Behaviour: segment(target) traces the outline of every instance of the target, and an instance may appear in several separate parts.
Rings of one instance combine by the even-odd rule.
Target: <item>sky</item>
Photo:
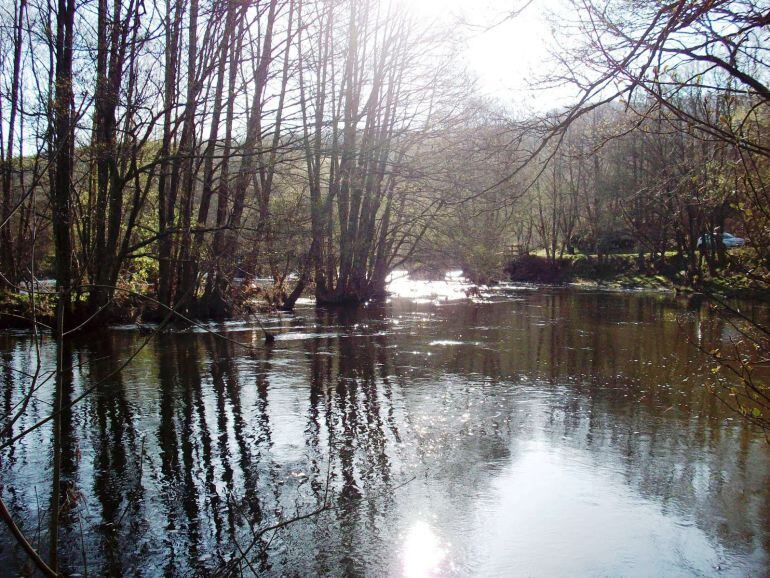
[[[525,0],[410,0],[413,7],[422,17],[448,22],[466,22],[459,27],[466,38],[462,57],[469,70],[477,76],[479,88],[483,93],[515,107],[542,111],[566,104],[570,99],[571,91],[567,88],[534,88],[531,82],[542,77],[555,67],[550,53],[556,46],[549,17],[558,14],[564,15],[567,10],[564,0],[534,0],[527,6]],[[512,11],[521,11],[513,17],[509,17]]]

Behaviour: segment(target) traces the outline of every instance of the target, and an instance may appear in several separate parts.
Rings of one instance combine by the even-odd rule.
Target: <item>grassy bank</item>
[[[770,270],[755,261],[750,250],[730,251],[728,265],[711,276],[706,268],[695,275],[687,275],[685,263],[674,253],[667,253],[663,260],[646,257],[641,259],[635,254],[618,254],[606,255],[600,259],[595,255],[576,254],[553,259],[537,254],[523,255],[511,260],[504,269],[512,281],[548,284],[574,284],[599,287],[712,293],[728,298],[743,298],[770,301]]]

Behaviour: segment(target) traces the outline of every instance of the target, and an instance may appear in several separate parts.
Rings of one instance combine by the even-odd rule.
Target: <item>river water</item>
[[[770,576],[770,445],[707,391],[722,378],[694,347],[721,345],[738,336],[734,328],[708,310],[664,294],[617,293],[507,286],[466,298],[462,282],[417,283],[401,279],[389,303],[331,312],[303,305],[293,314],[265,319],[279,334],[275,345],[265,348],[255,322],[207,325],[229,341],[198,328],[153,338],[135,327],[120,327],[66,345],[65,403],[96,383],[100,386],[62,418],[64,510],[61,533],[62,566],[72,575],[215,576],[245,555],[244,575],[288,576]],[[0,454],[2,496],[28,536],[46,553],[52,447],[50,422]],[[36,356],[28,334],[0,335],[2,415],[8,415],[28,387]],[[44,382],[14,429],[16,434],[50,413],[54,387]],[[0,575],[16,575],[27,560],[3,528],[0,532]],[[40,350],[44,370],[52,368],[55,352],[49,339]],[[279,529],[263,532],[264,528],[309,514]],[[141,349],[124,369],[119,365]]]

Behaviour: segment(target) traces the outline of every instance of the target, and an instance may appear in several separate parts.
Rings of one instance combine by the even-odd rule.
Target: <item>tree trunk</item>
[[[5,277],[0,279],[0,287],[4,286],[7,281],[12,286],[19,282],[18,267],[15,257],[14,245],[21,239],[13,239],[12,233],[11,212],[13,184],[13,163],[14,135],[17,113],[19,109],[19,92],[20,82],[23,23],[27,0],[20,0],[14,14],[13,64],[12,65],[10,95],[10,109],[8,113],[8,128],[7,145],[5,151],[5,158],[0,157],[2,165],[2,207],[0,211],[0,269]],[[19,150],[19,154],[21,162],[23,151]],[[0,135],[3,133],[0,127]]]
[[[71,186],[74,158],[74,132],[72,75],[75,0],[58,0],[56,48],[56,66],[53,111],[54,121],[53,136],[54,179],[52,184],[53,226],[57,288],[60,294],[60,305],[64,327],[68,325],[71,306],[72,278],[71,207]]]
[[[159,264],[158,299],[163,305],[171,306],[171,276],[172,272],[171,263],[173,242],[171,236],[171,230],[174,225],[174,204],[170,202],[169,187],[171,162],[168,158],[170,154],[173,133],[172,120],[172,111],[176,103],[176,94],[179,33],[182,4],[181,0],[168,0],[166,6],[165,30],[166,48],[165,60],[163,137],[159,155],[161,160],[158,184],[158,219],[159,233],[158,254]],[[172,15],[172,4],[175,10]]]

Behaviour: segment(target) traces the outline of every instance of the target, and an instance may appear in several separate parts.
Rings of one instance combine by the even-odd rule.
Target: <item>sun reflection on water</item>
[[[421,520],[416,522],[410,527],[405,540],[403,550],[403,573],[406,578],[425,578],[444,575],[449,563],[447,547],[441,543],[441,541],[429,524]]]
[[[462,271],[450,271],[445,274],[444,280],[416,280],[409,277],[408,271],[396,270],[390,274],[386,280],[388,292],[395,297],[409,299],[416,303],[423,303],[464,300],[469,298],[473,291],[473,286],[463,275]]]

